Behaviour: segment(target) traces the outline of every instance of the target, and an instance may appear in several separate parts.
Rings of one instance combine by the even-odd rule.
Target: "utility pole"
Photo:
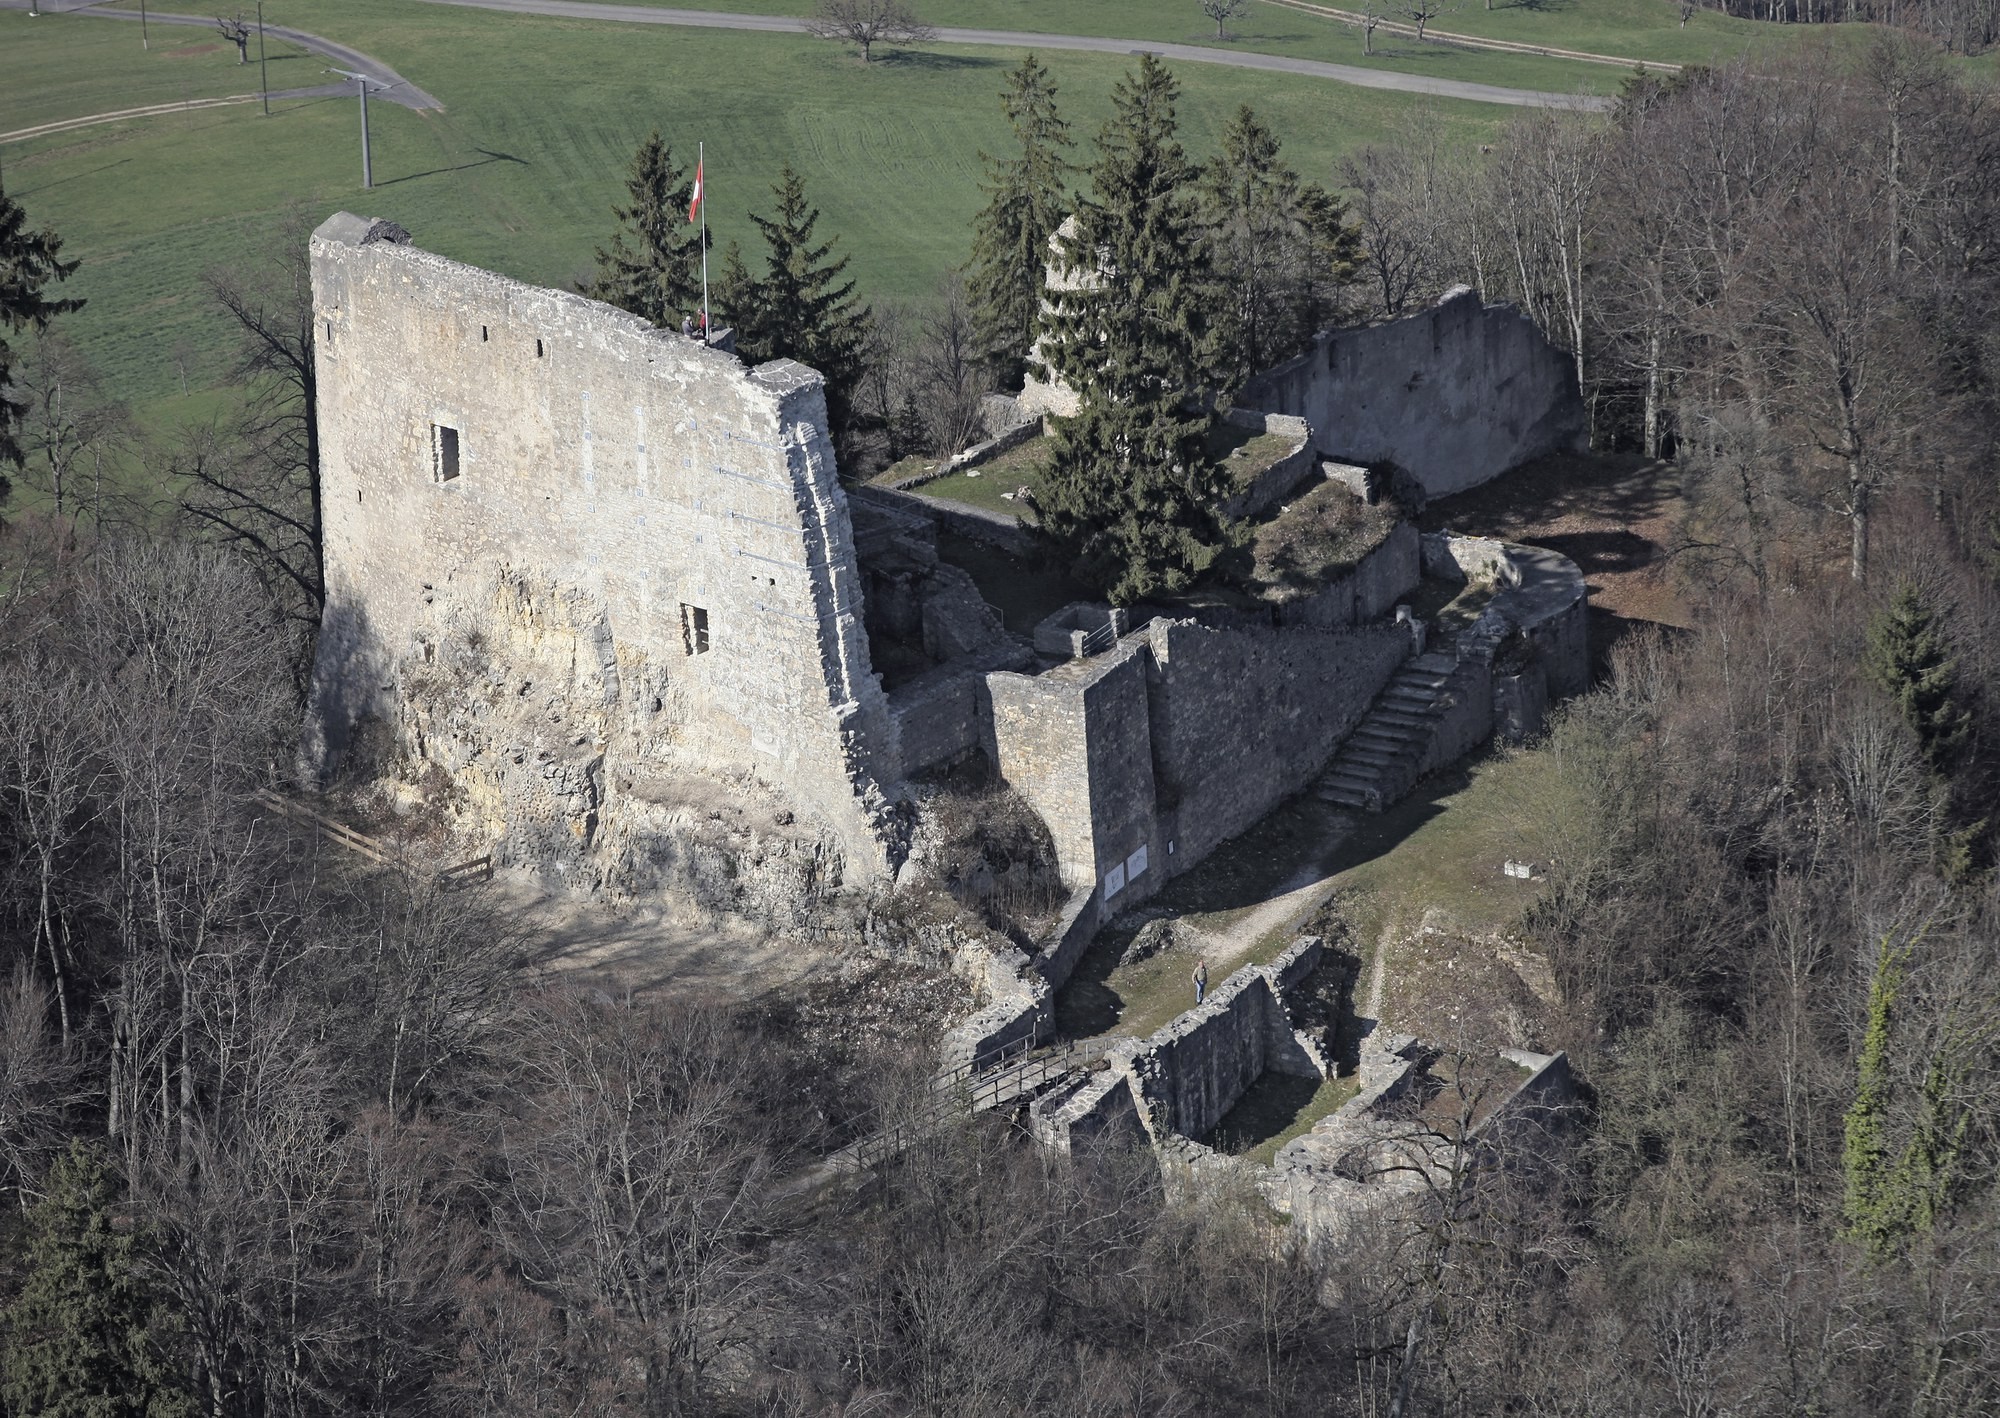
[[[359,95],[361,123],[363,180],[364,190],[372,190],[372,169],[370,155],[367,109],[368,77],[362,73],[338,69],[330,69],[326,71],[356,80]],[[378,92],[392,85],[378,85]]]
[[[258,20],[258,32],[260,55],[260,90],[263,116],[270,116],[268,96],[268,74],[262,8],[262,0],[258,0],[257,8]]]
[[[142,29],[142,49],[149,51],[150,47],[145,0],[140,0],[140,5]]]

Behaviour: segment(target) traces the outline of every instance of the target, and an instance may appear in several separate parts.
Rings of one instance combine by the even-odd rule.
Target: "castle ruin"
[[[1394,747],[1414,773],[1485,738],[1516,707],[1574,688],[1582,677],[1582,584],[1571,566],[1508,617],[1496,608],[1457,658],[1425,654],[1422,625],[1394,615],[1431,562],[1453,562],[1402,523],[1348,572],[1290,603],[1222,614],[1168,606],[1134,620],[1103,607],[1074,607],[1029,636],[1009,632],[968,575],[937,550],[955,513],[917,494],[843,487],[834,468],[820,375],[786,359],[747,370],[735,356],[577,295],[534,287],[422,251],[394,224],[340,213],[312,236],[328,598],[309,707],[308,758],[322,779],[347,761],[439,787],[458,831],[490,845],[498,862],[551,871],[575,884],[646,887],[644,865],[692,814],[764,804],[765,822],[801,841],[790,868],[822,883],[891,880],[908,853],[910,779],[980,757],[1046,822],[1072,902],[1037,966],[1057,984],[1093,930],[1326,773],[1337,752],[1364,772]],[[1309,418],[1250,416],[1298,446],[1243,496],[1263,516],[1339,476]],[[1485,313],[1468,321],[1450,304],[1390,338],[1432,346],[1463,390],[1497,357]],[[1509,397],[1541,443],[1569,441],[1574,389],[1545,379],[1545,344]],[[909,657],[886,690],[870,641]],[[978,534],[1025,542],[1024,529],[988,525]],[[1500,429],[1495,446],[1526,457],[1519,437]],[[1480,348],[1446,349],[1453,329]]]

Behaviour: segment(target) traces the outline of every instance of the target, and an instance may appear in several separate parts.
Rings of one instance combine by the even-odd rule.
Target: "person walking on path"
[[[1192,975],[1192,981],[1194,986],[1197,1007],[1204,1003],[1208,976],[1205,958],[1198,960]]]

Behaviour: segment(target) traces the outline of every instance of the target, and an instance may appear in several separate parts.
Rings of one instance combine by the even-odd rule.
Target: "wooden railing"
[[[307,824],[330,841],[355,853],[377,866],[416,865],[409,862],[387,843],[363,833],[307,805],[284,797],[269,789],[258,789],[252,795],[256,802],[294,820]],[[493,872],[492,856],[488,854],[433,871],[434,884],[449,888],[477,879],[490,879]]]
[[[936,1134],[948,1122],[995,1108],[1025,1096],[1066,1074],[1087,1068],[1106,1050],[1103,1040],[1073,1042],[1037,1051],[1026,1038],[1002,1053],[1019,1055],[1011,1061],[977,1072],[964,1065],[934,1079],[932,1101],[838,1149],[828,1160],[841,1170],[864,1171],[896,1156],[921,1139]]]

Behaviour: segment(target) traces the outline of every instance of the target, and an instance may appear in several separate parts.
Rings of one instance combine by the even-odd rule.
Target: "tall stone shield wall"
[[[746,371],[736,358],[582,297],[519,283],[418,250],[398,227],[342,213],[319,227],[311,242],[328,594],[308,720],[308,760],[322,772],[339,760],[357,723],[385,721],[399,750],[492,785],[495,802],[539,803],[527,779],[564,779],[590,806],[570,831],[586,835],[642,769],[757,778],[820,819],[862,876],[888,867],[879,783],[899,775],[893,728],[867,649],[850,524],[828,437],[821,376],[787,360]],[[558,687],[510,679],[498,644],[552,669]],[[481,666],[441,690],[451,666],[474,658]]]

